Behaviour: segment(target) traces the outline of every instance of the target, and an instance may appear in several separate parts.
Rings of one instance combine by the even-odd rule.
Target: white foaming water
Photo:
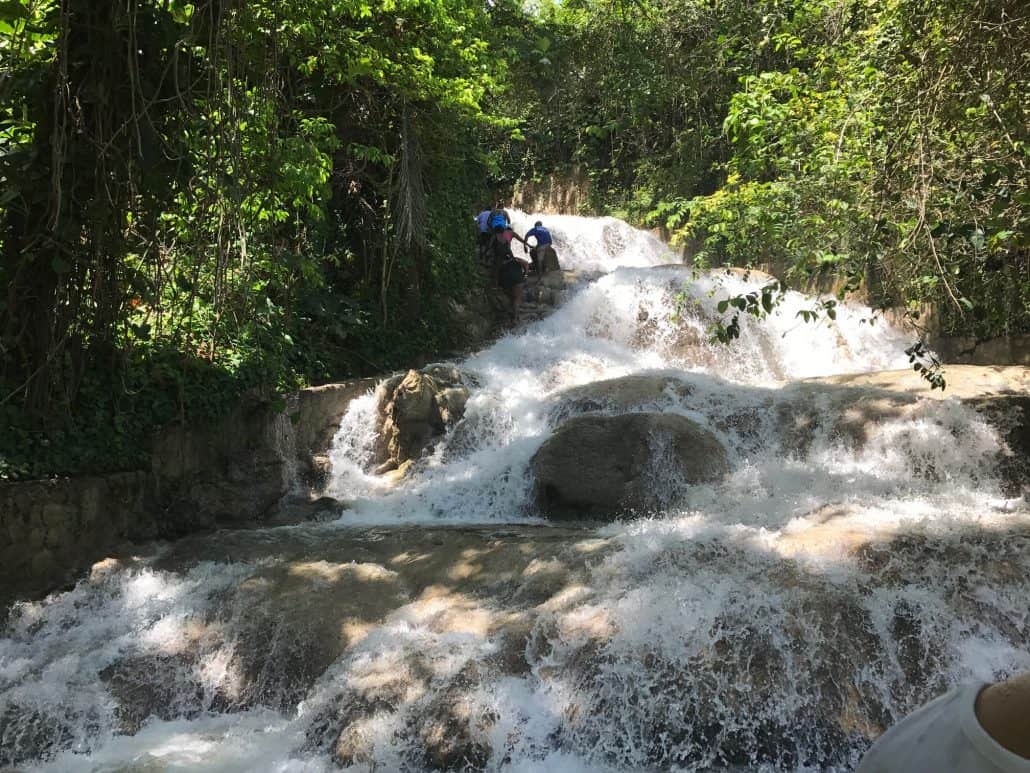
[[[598,278],[574,286],[557,312],[457,364],[475,386],[462,419],[396,486],[373,474],[378,395],[352,401],[334,444],[329,493],[352,504],[336,524],[217,535],[177,549],[191,560],[155,557],[41,602],[18,605],[0,639],[0,763],[51,771],[170,770],[367,771],[472,770],[569,773],[640,770],[848,770],[881,729],[951,684],[1030,669],[1030,515],[1023,500],[1005,500],[996,469],[1003,443],[996,430],[960,401],[886,401],[876,390],[795,383],[800,378],[907,367],[906,340],[859,306],[843,305],[834,319],[806,325],[797,316],[817,300],[794,292],[765,321],[742,317],[740,341],[726,348],[708,340],[720,298],[761,288],[761,280],[717,271],[695,275],[653,237],[616,220],[545,216],[563,265]],[[533,507],[529,460],[565,416],[584,411],[658,410],[682,414],[711,431],[727,450],[730,472],[718,483],[686,487],[656,475],[669,506],[638,520],[566,531],[514,525],[541,523]],[[628,403],[579,401],[592,382],[632,375],[649,376],[661,386]],[[524,232],[538,217],[515,212],[516,231]]]
[[[566,216],[546,220],[559,233],[583,234],[584,243],[601,252],[603,243],[614,242],[624,249],[591,261],[588,248],[581,245],[571,260],[560,250],[563,265],[605,267],[610,271],[578,292],[553,314],[459,364],[479,385],[468,404],[464,420],[405,483],[387,491],[382,479],[371,474],[377,399],[371,395],[353,404],[341,424],[333,452],[334,477],[327,493],[355,504],[345,519],[350,523],[384,523],[442,519],[470,523],[531,519],[529,460],[554,427],[551,418],[564,390],[613,377],[683,368],[673,373],[696,389],[690,398],[663,406],[706,423],[736,400],[736,410],[768,397],[765,390],[783,379],[906,367],[905,338],[885,325],[869,324],[870,310],[843,304],[836,320],[804,325],[796,312],[814,307],[814,300],[793,291],[767,320],[741,319],[742,340],[730,347],[710,342],[708,329],[721,299],[761,288],[762,282],[720,272],[699,275],[684,266],[666,266],[671,254],[651,236],[608,218],[599,226],[591,219]],[[623,264],[647,262],[648,268],[625,268]],[[708,405],[709,416],[701,415],[702,404]],[[516,222],[529,217],[517,213]]]
[[[586,272],[607,272],[617,267],[645,267],[679,262],[675,254],[660,240],[648,232],[633,228],[623,221],[611,217],[591,218],[562,215],[537,215],[512,209],[512,228],[518,235],[523,236],[539,221],[550,231],[555,249],[559,255],[562,268]],[[515,241],[512,248],[518,250],[521,246]]]

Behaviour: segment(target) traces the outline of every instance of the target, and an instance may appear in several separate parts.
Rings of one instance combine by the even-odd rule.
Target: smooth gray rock
[[[663,413],[631,413],[617,416],[588,415],[571,418],[537,451],[530,464],[536,478],[537,503],[543,515],[554,520],[577,519],[611,519],[625,514],[646,512],[669,503],[684,485],[720,479],[729,469],[725,449],[711,433],[683,416]]]

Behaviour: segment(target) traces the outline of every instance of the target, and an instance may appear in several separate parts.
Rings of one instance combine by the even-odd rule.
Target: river
[[[907,339],[857,304],[841,304],[835,318],[807,324],[799,318],[817,299],[792,292],[767,320],[742,319],[741,339],[729,347],[709,341],[708,328],[721,298],[762,287],[761,276],[684,269],[658,240],[613,218],[547,217],[563,267],[577,272],[559,309],[456,364],[473,387],[463,420],[397,485],[371,474],[377,397],[354,400],[334,442],[329,494],[350,504],[334,521],[198,535],[99,567],[72,590],[16,605],[0,635],[0,763],[38,771],[423,771],[850,770],[877,733],[929,698],[962,680],[993,679],[1030,667],[1030,517],[1025,500],[1007,499],[996,463],[1003,439],[974,411],[956,399],[928,400],[863,416],[861,433],[840,433],[866,392],[812,388],[800,379],[908,368]],[[726,450],[730,472],[718,482],[687,486],[655,471],[664,507],[621,522],[548,525],[534,507],[530,458],[563,419],[563,391],[635,374],[663,379],[668,386],[632,408],[679,413],[714,433]],[[523,233],[537,217],[515,212],[516,230]]]

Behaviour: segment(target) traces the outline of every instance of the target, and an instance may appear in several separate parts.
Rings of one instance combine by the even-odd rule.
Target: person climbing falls
[[[548,263],[557,266],[557,257],[554,252],[552,236],[547,228],[543,225],[542,221],[536,221],[533,228],[527,232],[523,241],[525,247],[531,237],[535,239],[535,244],[529,249],[533,270],[538,277],[542,277],[548,270]],[[553,260],[546,260],[551,257],[553,253]]]
[[[510,245],[513,240],[518,240],[524,245],[524,249],[528,246],[526,240],[518,235],[510,225],[504,229],[503,235],[506,242]]]
[[[490,231],[495,234],[502,233],[511,225],[511,219],[509,213],[504,209],[502,204],[498,202],[495,207],[490,213],[488,222]]]
[[[477,238],[477,245],[478,255],[480,262],[485,261],[491,236],[490,223],[489,223],[492,210],[481,204],[481,210],[476,217],[478,231]]]
[[[524,294],[524,287],[526,279],[525,272],[528,263],[515,257],[511,250],[510,240],[505,238],[505,232],[500,232],[493,235],[490,245],[496,283],[504,290],[510,304],[511,324],[517,324]]]

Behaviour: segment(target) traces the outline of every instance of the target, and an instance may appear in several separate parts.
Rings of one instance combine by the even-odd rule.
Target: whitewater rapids
[[[761,276],[688,270],[654,237],[613,219],[544,216],[563,266],[580,276],[556,312],[456,364],[473,387],[463,421],[398,485],[371,474],[377,396],[354,400],[334,442],[329,494],[352,504],[336,522],[199,536],[114,565],[64,593],[14,607],[0,636],[0,764],[41,771],[422,771],[850,770],[876,733],[947,686],[974,679],[992,680],[1030,667],[1030,517],[1024,500],[1005,500],[996,462],[1005,441],[980,415],[957,400],[927,401],[872,422],[861,444],[819,425],[784,425],[784,406],[803,404],[816,415],[847,412],[847,406],[805,390],[804,378],[906,368],[908,339],[858,304],[842,304],[835,319],[803,324],[797,312],[814,308],[817,299],[794,292],[765,320],[742,319],[741,340],[729,348],[709,341],[720,298],[761,288]],[[682,385],[633,408],[681,413],[713,433],[727,450],[731,471],[721,482],[669,491],[673,507],[634,521],[555,529],[534,512],[529,460],[560,422],[563,391],[635,373],[660,375]],[[538,217],[514,212],[516,231],[524,232]]]

